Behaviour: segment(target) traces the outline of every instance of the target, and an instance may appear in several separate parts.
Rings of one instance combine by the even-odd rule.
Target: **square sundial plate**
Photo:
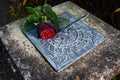
[[[60,71],[67,67],[74,62],[84,55],[86,54],[101,43],[106,39],[105,37],[93,29],[91,28],[87,25],[83,23],[80,19],[78,20],[73,16],[66,12],[62,14],[59,16],[66,18],[70,20],[70,22],[66,24],[60,26],[62,30],[58,33],[57,34],[53,39],[43,40],[37,37],[37,34],[36,29],[30,31],[24,32],[24,33],[33,44],[38,50],[45,58],[55,70],[59,72]],[[68,25],[70,26],[67,26]]]

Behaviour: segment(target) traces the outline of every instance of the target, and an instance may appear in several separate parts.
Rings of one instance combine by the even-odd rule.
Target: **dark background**
[[[53,6],[66,1],[71,1],[75,3],[81,7],[85,9],[90,12],[96,16],[100,18],[111,25],[115,28],[119,30],[120,30],[120,12],[115,13],[114,11],[118,8],[120,7],[120,0],[46,0],[46,2],[52,5]],[[19,19],[27,16],[28,15],[25,9],[27,7],[25,6],[30,6],[35,7],[39,5],[43,5],[45,1],[44,0],[0,0],[0,26],[2,26],[6,24]],[[16,76],[12,71],[9,65],[5,59],[3,53],[2,54],[3,45],[2,47],[2,43],[0,40],[0,80],[16,80]]]

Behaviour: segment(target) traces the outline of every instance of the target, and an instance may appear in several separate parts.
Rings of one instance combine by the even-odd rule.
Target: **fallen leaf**
[[[118,8],[113,12],[120,12],[120,8]]]
[[[27,0],[24,0],[23,2],[23,6],[26,4]]]
[[[22,4],[23,3],[19,3],[18,6],[18,8],[21,8]]]
[[[80,77],[77,75],[74,80],[80,80]]]

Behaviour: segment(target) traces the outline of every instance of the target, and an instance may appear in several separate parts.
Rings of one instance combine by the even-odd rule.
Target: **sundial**
[[[30,31],[24,32],[25,34],[28,38],[43,56],[50,64],[55,70],[59,72],[60,71],[67,67],[74,62],[84,55],[86,54],[101,43],[105,40],[107,39],[101,34],[96,31],[88,26],[89,25],[84,24],[80,19],[77,19],[69,13],[66,12],[60,15],[60,17],[62,17],[66,18],[70,20],[70,22],[66,24],[61,24],[61,31],[57,33],[57,34],[54,38],[46,40],[43,40],[37,37],[36,29]]]

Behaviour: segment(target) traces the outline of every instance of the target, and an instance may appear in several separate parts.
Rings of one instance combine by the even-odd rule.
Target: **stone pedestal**
[[[43,57],[36,49],[32,44],[25,36],[22,32],[21,33],[20,27],[22,24],[22,19],[12,23],[6,25],[0,28],[0,37],[2,40],[4,44],[7,51],[6,50],[5,55],[7,55],[8,60],[11,64],[11,66],[14,72],[16,72],[20,75],[22,75],[25,80],[72,80],[80,78],[78,79],[82,80],[110,80],[114,74],[118,71],[120,71],[120,31],[119,31],[115,29],[114,28],[98,18],[94,16],[90,13],[74,4],[74,3],[68,1],[68,2],[63,3],[53,7],[54,11],[58,14],[60,14],[64,12],[68,12],[75,16],[77,18],[79,18],[84,15],[89,13],[88,17],[83,20],[83,22],[100,33],[106,37],[107,37],[107,40],[95,48],[86,55],[71,65],[67,68],[58,73],[54,70],[53,69]]]

